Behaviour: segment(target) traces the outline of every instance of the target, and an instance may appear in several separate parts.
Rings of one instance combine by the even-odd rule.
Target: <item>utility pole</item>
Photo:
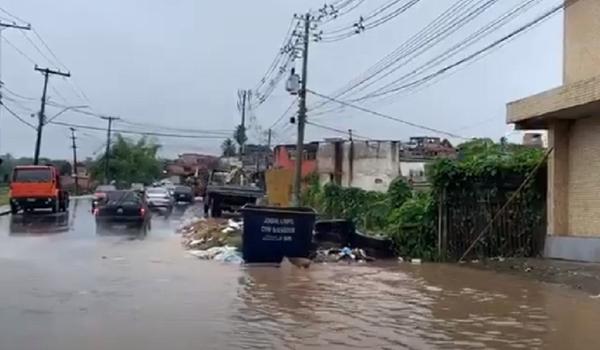
[[[2,52],[1,48],[2,40],[2,31],[5,29],[9,28],[21,30],[31,30],[31,25],[29,24],[25,25],[27,26],[18,25],[14,22],[10,23],[4,22],[0,20],[0,98],[2,98],[2,88],[3,84],[2,80],[2,76],[1,72],[2,72],[1,66],[2,58]],[[0,107],[0,113],[2,109]]]
[[[77,148],[76,143],[75,128],[72,127],[70,128],[71,132],[72,145],[73,153],[73,169],[75,185],[75,194],[78,195],[79,193],[79,184],[78,175],[77,158],[77,154],[76,150]]]
[[[238,90],[238,109],[241,113],[241,124],[240,124],[245,136],[246,130],[246,114],[247,106],[249,102],[250,92],[249,90]],[[245,149],[245,142],[240,143],[239,157],[240,161],[242,159]]]
[[[267,145],[270,151],[271,148],[272,136],[272,129],[268,129],[268,134]]]
[[[121,119],[117,117],[113,117],[107,116],[109,117],[102,116],[101,118],[108,121],[107,136],[107,140],[105,154],[105,163],[104,176],[105,184],[109,184],[109,164],[110,152],[111,136],[112,122],[116,120],[117,120]]]
[[[36,65],[34,69],[40,72],[44,75],[44,81],[43,92],[41,100],[41,107],[40,112],[38,116],[38,121],[37,136],[34,157],[34,165],[38,165],[39,163],[40,148],[41,146],[42,130],[45,123],[45,110],[46,100],[48,81],[50,75],[59,75],[65,77],[70,77],[70,73],[65,73],[60,71],[54,70],[47,68],[41,68]]]
[[[304,136],[307,108],[306,97],[308,62],[308,55],[310,36],[310,27],[311,17],[310,13],[307,13],[304,18],[303,52],[302,54],[303,58],[302,68],[301,87],[299,91],[299,109],[297,127],[297,135],[296,156],[293,187],[292,206],[300,206],[300,200],[302,176],[302,167],[304,148]]]

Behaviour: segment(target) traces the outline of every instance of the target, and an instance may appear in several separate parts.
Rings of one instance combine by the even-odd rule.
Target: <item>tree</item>
[[[225,157],[231,157],[235,156],[236,152],[236,148],[234,142],[231,138],[226,138],[228,139],[224,140],[221,146],[222,151],[222,155]]]
[[[238,145],[239,145],[240,153],[241,154],[243,149],[243,145],[246,143],[247,139],[246,130],[245,126],[241,124],[237,126],[235,131],[234,132],[234,138]]]
[[[60,162],[60,164],[56,164],[59,168],[60,175],[72,175],[72,165],[67,161],[63,161],[65,162]]]
[[[136,141],[125,138],[118,134],[114,142],[112,143],[109,156],[109,170],[110,178],[115,180],[119,183],[129,184],[134,183],[151,183],[160,177],[162,168],[161,163],[157,156],[160,146],[144,137]],[[104,176],[105,156],[101,155],[95,161],[91,169],[92,176],[96,179],[102,179]]]

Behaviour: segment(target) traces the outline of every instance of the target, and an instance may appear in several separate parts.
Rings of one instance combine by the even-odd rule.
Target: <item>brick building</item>
[[[547,228],[548,236],[546,241],[545,254],[549,257],[589,261],[600,261],[600,66],[600,0],[565,0],[564,31],[564,56],[563,85],[527,98],[509,103],[507,107],[507,122],[515,124],[518,129],[548,129],[548,144],[553,150],[549,158],[548,169],[548,187]]]

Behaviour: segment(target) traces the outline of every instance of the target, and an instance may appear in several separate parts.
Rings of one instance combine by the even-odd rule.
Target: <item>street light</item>
[[[50,123],[53,120],[62,114],[69,110],[71,110],[76,109],[74,110],[81,109],[85,109],[90,107],[87,105],[80,105],[78,106],[69,106],[64,108],[59,112],[47,120],[45,123],[46,124]]]

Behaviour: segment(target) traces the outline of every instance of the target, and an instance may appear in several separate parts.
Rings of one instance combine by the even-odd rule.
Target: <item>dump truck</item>
[[[25,166],[17,166],[13,169],[10,187],[10,206],[12,214],[17,214],[20,210],[26,213],[41,209],[49,209],[52,213],[68,211],[69,203],[69,195],[61,184],[59,172],[57,168],[51,165],[27,165]]]
[[[210,174],[203,198],[205,215],[215,217],[220,217],[223,211],[236,212],[246,204],[256,204],[259,199],[263,198],[265,192],[260,187],[253,183],[246,182],[246,178],[241,169],[235,169],[232,171],[219,170],[215,169]]]

